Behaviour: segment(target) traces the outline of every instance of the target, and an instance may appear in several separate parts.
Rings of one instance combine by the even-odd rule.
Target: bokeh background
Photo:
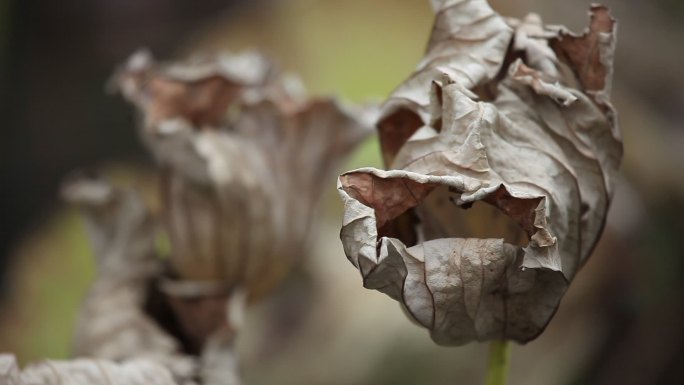
[[[119,98],[105,93],[105,84],[113,69],[138,47],[149,47],[158,58],[173,59],[196,51],[239,50],[258,46],[278,60],[283,68],[299,73],[311,93],[337,93],[344,99],[356,102],[383,98],[410,73],[421,57],[433,20],[428,0],[93,0],[0,0],[0,351],[14,351],[23,363],[42,358],[68,358],[76,312],[95,271],[78,213],[58,201],[58,182],[72,169],[85,166],[102,170],[119,182],[154,191],[153,163],[136,136],[134,111]],[[614,93],[626,144],[623,172],[604,236],[597,250],[576,279],[547,331],[537,341],[514,347],[510,384],[684,384],[684,75],[684,0],[605,0],[620,21]],[[250,309],[247,327],[239,341],[246,384],[351,385],[477,384],[483,381],[487,345],[473,344],[457,348],[436,347],[428,338],[427,332],[411,324],[398,305],[381,294],[363,289],[357,271],[345,260],[338,237],[341,209],[331,180],[330,185],[316,239],[316,252],[273,297]],[[550,24],[565,24],[577,31],[586,26],[588,1],[497,0],[491,3],[502,14],[520,17],[534,10]],[[372,138],[358,150],[346,167],[381,166],[376,138]]]

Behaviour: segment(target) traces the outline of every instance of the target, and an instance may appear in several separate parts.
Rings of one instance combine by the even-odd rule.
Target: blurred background
[[[66,1],[0,0],[0,351],[15,351],[22,363],[42,358],[68,358],[75,315],[95,271],[78,213],[58,201],[58,182],[72,169],[83,166],[100,168],[117,180],[150,191],[154,188],[153,162],[136,137],[134,110],[118,97],[105,94],[105,84],[114,69],[139,47],[149,47],[158,58],[173,59],[198,51],[237,50],[259,46],[287,69],[299,73],[310,91],[317,94],[338,93],[344,100],[361,101],[383,98],[410,73],[421,57],[433,20],[428,0],[72,0]],[[538,340],[514,348],[510,384],[684,384],[684,77],[680,76],[684,65],[684,2],[680,0],[605,0],[620,21],[613,98],[620,115],[625,144],[623,173],[602,242],[570,289],[549,328]],[[246,384],[351,385],[472,384],[483,383],[487,345],[473,344],[457,348],[436,347],[425,331],[411,324],[397,304],[379,293],[362,289],[359,273],[345,259],[338,236],[342,209],[330,180],[314,255],[273,297],[252,308],[240,345]],[[564,24],[579,32],[586,25],[588,1],[497,0],[491,3],[501,14],[520,17],[534,10],[549,24]],[[381,165],[376,138],[370,138],[344,168]]]

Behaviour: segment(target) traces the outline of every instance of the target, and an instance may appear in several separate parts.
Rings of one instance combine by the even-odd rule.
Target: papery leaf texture
[[[505,339],[526,342],[536,338],[551,320],[566,289],[595,246],[603,230],[622,153],[621,137],[610,95],[616,24],[606,7],[595,5],[590,8],[590,25],[582,34],[575,34],[562,27],[544,26],[539,16],[532,13],[522,20],[505,18],[496,13],[485,0],[433,0],[436,17],[426,54],[416,69],[386,100],[376,124],[387,169],[364,168],[348,172],[339,177],[338,190],[346,206],[341,236],[346,256],[362,274],[364,287],[379,290],[402,304],[414,320],[429,330],[434,342],[444,345],[459,345],[474,341]]]
[[[294,76],[281,73],[265,56],[250,52],[193,58],[177,63],[158,63],[141,50],[115,76],[114,81],[125,97],[137,106],[142,114],[141,134],[163,169],[163,221],[171,242],[171,271],[183,285],[164,285],[166,291],[176,296],[219,295],[239,287],[246,289],[250,299],[257,298],[277,285],[291,268],[307,254],[316,205],[327,181],[333,181],[340,163],[358,143],[372,133],[371,110],[349,106],[329,97],[309,97]]]
[[[21,371],[18,366],[14,356],[0,353],[0,382],[4,385],[51,385],[55,384],[68,385],[191,385],[191,383],[182,383],[176,382],[167,369],[158,363],[142,359],[127,360],[122,362],[116,362],[108,360],[82,358],[66,361],[46,360],[30,364]]]
[[[189,384],[197,375],[199,365],[196,357],[184,353],[180,341],[166,330],[146,309],[150,296],[149,289],[158,278],[163,269],[162,261],[155,251],[155,227],[152,215],[139,195],[134,191],[115,186],[100,178],[80,175],[71,178],[64,184],[62,192],[65,199],[79,207],[83,214],[87,230],[97,262],[97,275],[80,309],[74,342],[74,356],[93,359],[60,364],[55,366],[65,369],[64,376],[73,369],[77,371],[90,371],[100,365],[96,360],[117,362],[141,360],[152,365],[161,365],[161,369],[150,368],[150,375],[164,368],[169,369],[169,373],[178,384]],[[118,366],[104,362],[102,367],[109,367],[116,372],[125,367],[135,369],[138,365]],[[54,365],[47,362],[34,367],[49,368]],[[61,382],[54,378],[49,383]]]

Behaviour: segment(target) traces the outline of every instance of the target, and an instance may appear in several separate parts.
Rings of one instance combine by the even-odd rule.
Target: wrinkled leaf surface
[[[528,15],[524,20],[504,19],[483,0],[459,1],[434,1],[436,20],[425,56],[414,73],[394,91],[385,103],[377,125],[387,171],[370,168],[351,171],[339,177],[338,189],[346,207],[341,236],[346,255],[361,272],[365,287],[382,291],[401,303],[418,323],[430,330],[431,336],[438,344],[451,345],[494,339],[511,339],[525,343],[539,335],[549,322],[571,280],[592,251],[602,231],[623,149],[614,111],[609,100],[616,25],[605,7],[592,6],[590,27],[578,36],[561,27],[545,27],[537,15]]]

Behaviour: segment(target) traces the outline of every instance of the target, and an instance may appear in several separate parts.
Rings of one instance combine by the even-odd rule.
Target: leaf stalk
[[[489,359],[487,371],[486,385],[506,385],[510,361],[511,350],[509,341],[504,340],[498,340],[490,342],[489,355]]]

